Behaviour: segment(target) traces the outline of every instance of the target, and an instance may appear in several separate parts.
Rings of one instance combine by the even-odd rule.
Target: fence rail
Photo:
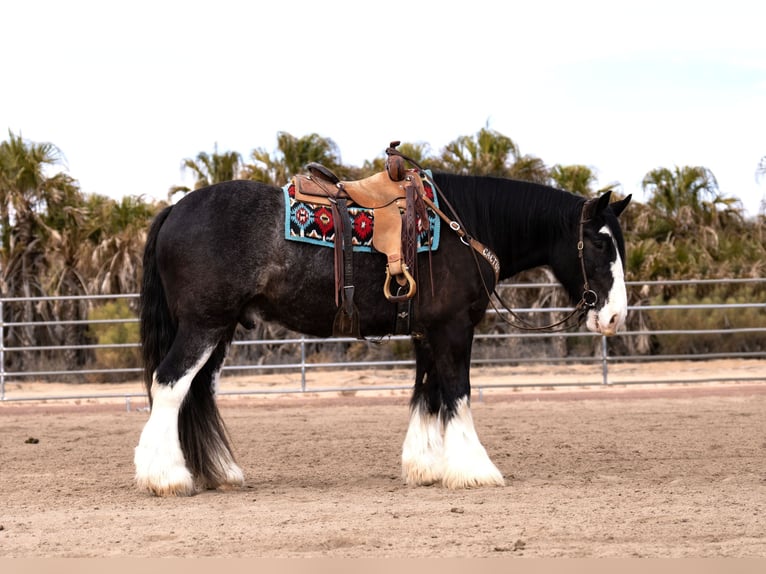
[[[754,350],[708,351],[690,353],[612,352],[606,337],[584,331],[551,333],[506,332],[478,333],[475,338],[475,348],[484,344],[499,351],[499,355],[485,356],[474,353],[473,366],[489,366],[533,364],[571,364],[592,365],[602,384],[672,383],[672,380],[616,380],[609,366],[616,364],[678,360],[749,359],[760,362],[766,359],[766,305],[763,295],[766,278],[709,280],[628,282],[628,287],[634,291],[694,286],[754,286],[758,296],[753,301],[651,303],[646,301],[629,306],[629,314],[649,314],[653,317],[667,313],[692,312],[725,313],[725,326],[691,327],[678,329],[634,327],[622,332],[616,339],[626,341],[641,337],[656,340],[666,337],[684,337],[694,341],[718,337],[722,342],[731,337],[749,337],[756,342]],[[138,294],[91,296],[0,298],[0,401],[8,401],[107,398],[124,397],[129,405],[131,397],[141,397],[143,393],[75,394],[26,397],[7,394],[6,383],[29,380],[113,375],[140,376],[142,370],[138,364],[114,368],[49,368],[15,369],[7,366],[16,353],[63,353],[70,351],[137,350],[139,342],[62,345],[5,345],[10,330],[27,327],[90,327],[98,325],[130,325],[138,322],[137,318],[5,321],[7,307],[21,303],[31,303],[77,301],[91,306],[105,300],[127,300],[135,305]],[[354,386],[309,388],[308,372],[317,369],[413,369],[414,359],[352,360],[309,360],[307,348],[318,349],[332,346],[360,344],[358,340],[347,338],[323,339],[299,336],[276,339],[236,340],[232,347],[250,349],[260,346],[298,346],[300,361],[230,364],[224,366],[224,375],[290,372],[297,374],[296,385],[287,388],[240,391],[222,388],[220,394],[264,394],[370,390],[370,386]],[[559,356],[544,353],[518,356],[507,349],[513,340],[561,342],[591,340],[590,353]],[[702,382],[731,380],[766,381],[766,362],[751,376],[686,378],[683,382]],[[513,309],[516,314],[530,316],[569,312],[567,307],[533,307]],[[502,284],[501,289],[557,290],[560,286],[550,283]],[[483,389],[495,387],[519,387],[525,384],[474,385],[480,394]],[[409,384],[374,386],[378,390],[397,390],[410,388]],[[750,312],[748,320],[751,324],[736,324],[742,312]],[[383,339],[388,342],[407,341],[406,336],[391,336]],[[571,383],[555,381],[537,386],[564,386]],[[505,312],[490,309],[488,317]]]

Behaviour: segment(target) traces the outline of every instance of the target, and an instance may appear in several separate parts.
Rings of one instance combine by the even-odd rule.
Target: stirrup
[[[403,302],[413,297],[416,292],[416,285],[415,281],[409,272],[407,265],[402,264],[402,273],[407,281],[408,291],[405,295],[392,295],[390,289],[390,285],[392,277],[388,265],[386,265],[386,277],[383,289],[386,299],[392,302]]]

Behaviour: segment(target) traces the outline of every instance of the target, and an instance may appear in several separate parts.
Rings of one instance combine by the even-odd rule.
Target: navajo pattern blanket
[[[295,188],[292,182],[283,187],[286,217],[285,226],[285,239],[329,247],[334,247],[335,229],[332,212],[328,206],[309,203],[295,199]],[[374,223],[374,212],[370,209],[351,206],[348,210],[352,225],[352,242],[354,251],[369,252],[375,251],[372,242]],[[418,252],[437,249],[439,244],[441,219],[431,210],[427,209],[431,229],[422,231],[418,238]],[[428,180],[423,180],[424,188],[426,194],[438,208],[438,201]]]

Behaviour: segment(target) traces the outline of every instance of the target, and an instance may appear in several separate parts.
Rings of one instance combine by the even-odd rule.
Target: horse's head
[[[618,218],[630,201],[630,195],[624,199],[610,204],[611,191],[597,198],[587,200],[583,206],[576,226],[577,236],[573,238],[577,252],[574,263],[570,260],[566,262],[568,280],[565,285],[575,301],[579,300],[588,307],[586,315],[586,324],[589,330],[609,336],[616,334],[624,325],[627,312],[627,295],[624,277],[625,245]],[[570,258],[574,250],[570,247],[566,251]]]

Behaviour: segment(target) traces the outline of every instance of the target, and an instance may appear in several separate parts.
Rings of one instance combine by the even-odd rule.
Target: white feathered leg
[[[442,422],[438,414],[425,413],[422,404],[412,408],[409,427],[404,442],[402,452],[402,475],[406,484],[413,485],[429,485],[441,480],[444,470],[444,443],[442,437]]]
[[[448,422],[445,429],[444,445],[445,467],[442,482],[443,486],[453,489],[483,486],[501,486],[505,484],[502,474],[492,462],[481,443],[475,430],[468,400],[465,396],[458,401],[454,415]]]

